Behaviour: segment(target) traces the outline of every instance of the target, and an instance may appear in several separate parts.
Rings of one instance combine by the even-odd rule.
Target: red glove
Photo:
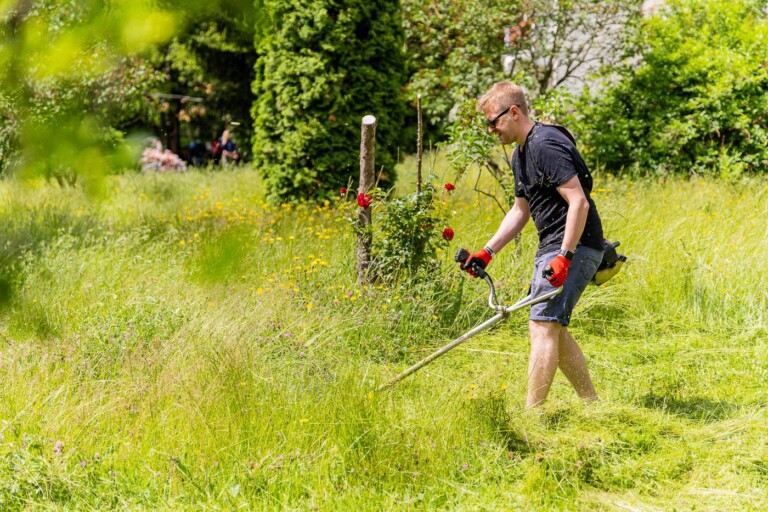
[[[563,285],[566,279],[571,261],[561,254],[559,254],[548,263],[542,274],[550,283],[553,287],[559,287]]]
[[[490,262],[493,256],[484,248],[479,251],[471,254],[464,263],[463,267],[468,273],[474,277],[478,277],[472,266],[470,266],[470,261],[471,263],[473,259],[477,260],[473,263],[479,266],[484,269]]]

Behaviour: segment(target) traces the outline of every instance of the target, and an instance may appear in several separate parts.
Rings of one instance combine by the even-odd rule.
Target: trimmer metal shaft
[[[493,282],[490,276],[486,274],[484,278],[490,287],[489,306],[497,312],[497,314],[433,353],[415,364],[406,370],[378,388],[377,391],[381,391],[390,387],[423,367],[479,333],[489,328],[508,316],[512,312],[548,299],[558,294],[562,291],[562,286],[556,289],[536,297],[532,297],[528,296],[511,306],[502,306],[497,303],[495,289]]]

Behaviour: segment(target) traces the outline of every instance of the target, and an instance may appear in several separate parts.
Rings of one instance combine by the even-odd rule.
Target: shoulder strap
[[[575,139],[571,133],[563,126],[554,124],[547,124],[543,126],[550,126],[557,129],[559,131],[563,134],[575,145],[576,145]]]

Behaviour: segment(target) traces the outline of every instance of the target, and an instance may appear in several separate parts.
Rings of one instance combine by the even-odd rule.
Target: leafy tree
[[[507,69],[510,74],[521,72],[531,77],[534,84],[532,90],[535,96],[545,96],[551,91],[564,87],[577,93],[593,74],[611,74],[614,68],[622,64],[630,47],[627,35],[641,18],[643,0],[616,0],[609,2],[590,0],[524,0],[521,9],[513,19],[506,34]]]
[[[454,119],[459,105],[467,100],[476,98],[497,81],[514,79],[529,90],[532,100],[540,99],[539,107],[544,107],[548,115],[562,115],[562,109],[549,110],[558,104],[563,89],[578,93],[584,80],[596,72],[607,72],[622,61],[626,53],[626,39],[622,33],[640,17],[641,0],[618,0],[609,4],[593,0],[519,0],[515,2],[496,0],[460,0],[426,3],[417,0],[403,0],[403,9],[406,34],[409,78],[408,95],[412,101],[419,92],[426,95],[424,103],[427,120],[439,136]]]
[[[291,200],[329,196],[358,175],[360,124],[363,115],[373,114],[378,118],[376,164],[381,171],[381,185],[393,182],[395,161],[404,119],[404,106],[401,92],[404,81],[403,37],[398,0],[314,0],[307,2],[296,0],[267,0],[265,4],[272,27],[259,42],[254,90],[258,96],[251,112],[255,121],[253,145],[254,160],[263,173],[270,196],[274,199]]]
[[[154,50],[145,60],[147,64],[163,74],[165,81],[154,89],[156,93],[151,98],[152,115],[136,119],[137,123],[151,126],[166,140],[166,145],[175,152],[181,151],[182,138],[208,140],[219,136],[223,128],[236,123],[241,152],[248,149],[244,142],[251,139],[250,107],[254,98],[251,87],[256,56],[254,41],[256,15],[252,3],[242,1],[229,4],[216,4],[185,13],[186,25],[170,43]]]
[[[504,0],[455,0],[447,2],[424,2],[420,0],[403,0],[403,25],[406,33],[408,82],[407,87],[408,99],[415,104],[417,93],[424,96],[423,107],[426,124],[438,138],[449,122],[449,113],[459,104],[469,98],[475,98],[496,81],[504,79],[501,59],[505,49],[504,32],[510,21],[510,14],[520,8],[520,2]]]
[[[715,172],[727,176],[765,169],[768,164],[768,73],[768,45],[768,21],[764,12],[766,2],[750,0],[670,0],[658,14],[648,19],[638,33],[638,43],[643,52],[640,64],[625,71],[617,84],[609,89],[603,98],[596,98],[594,108],[584,110],[584,133],[590,149],[588,157],[615,172],[631,168],[642,174],[689,173]]]

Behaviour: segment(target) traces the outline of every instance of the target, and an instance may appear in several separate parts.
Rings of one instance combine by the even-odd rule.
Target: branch
[[[485,191],[479,189],[478,186],[481,173],[478,173],[476,181],[473,188],[474,191],[492,198],[500,208],[505,216],[507,212],[503,206],[495,195]]]

